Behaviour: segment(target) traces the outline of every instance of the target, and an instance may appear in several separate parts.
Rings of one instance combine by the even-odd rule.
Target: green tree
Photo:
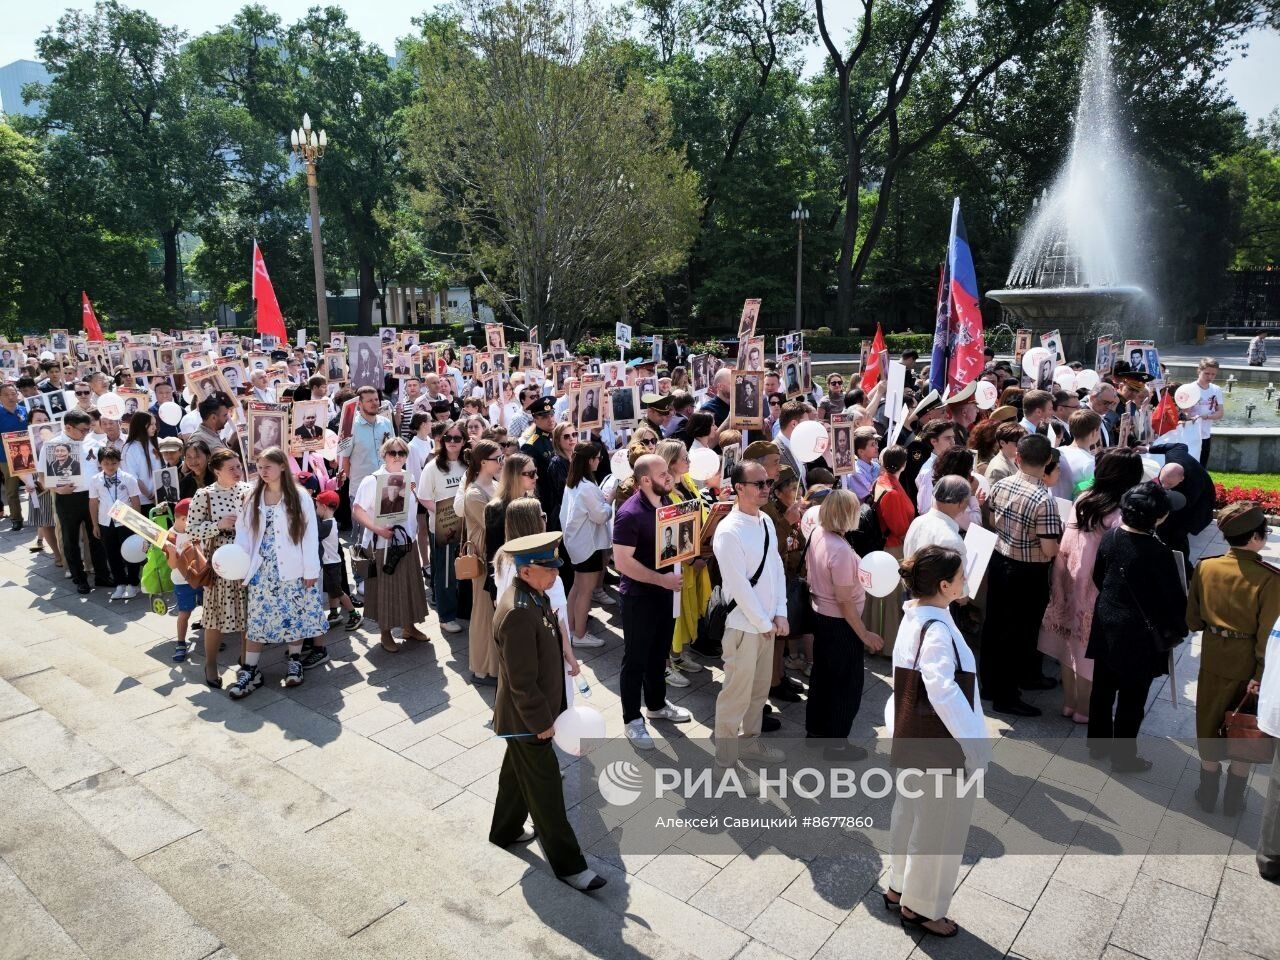
[[[30,91],[42,108],[41,123],[44,129],[77,139],[86,157],[105,166],[120,197],[121,230],[149,230],[163,248],[163,288],[170,303],[176,305],[179,293],[179,233],[193,222],[197,213],[209,207],[224,176],[226,161],[222,151],[226,138],[217,104],[202,97],[180,54],[184,34],[161,23],[147,13],[126,8],[114,0],[99,0],[92,13],[70,10],[37,42],[38,53],[51,73],[51,81]]]
[[[1237,269],[1275,268],[1280,265],[1280,109],[1258,123],[1257,127],[1238,150],[1222,159],[1219,173],[1228,180],[1236,202],[1241,212],[1234,244],[1233,267]]]
[[[523,3],[482,3],[469,7],[466,23],[428,18],[410,56],[421,82],[407,147],[426,185],[420,209],[437,219],[457,222],[465,262],[484,278],[483,291],[514,324],[526,328],[537,326],[543,338],[576,340],[585,325],[643,306],[656,296],[658,279],[681,265],[695,233],[698,208],[695,179],[671,146],[670,108],[660,88],[629,72],[620,79],[609,57],[586,57],[583,40],[592,25],[546,0]]]

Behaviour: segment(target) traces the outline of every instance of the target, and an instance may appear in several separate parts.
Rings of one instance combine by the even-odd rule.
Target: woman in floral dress
[[[249,554],[245,661],[228,693],[233,700],[245,697],[263,684],[259,661],[265,645],[287,644],[288,653],[286,687],[303,684],[302,648],[304,640],[323,635],[327,629],[324,601],[318,583],[321,570],[316,516],[312,500],[296,483],[285,452],[276,446],[261,452],[257,461],[258,481],[237,518],[235,543]]]
[[[219,547],[235,542],[236,519],[251,491],[251,486],[243,481],[243,471],[239,457],[224,447],[209,457],[209,469],[214,482],[195,491],[188,513],[187,532],[210,560]],[[215,576],[204,592],[203,613],[205,658],[205,681],[210,687],[221,688],[223,684],[218,670],[218,654],[224,633],[236,633],[244,630],[246,619],[245,584],[240,581],[225,580]]]

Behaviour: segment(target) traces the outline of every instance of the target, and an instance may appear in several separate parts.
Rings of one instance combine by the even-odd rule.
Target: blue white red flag
[[[948,387],[955,392],[976,378],[981,372],[984,361],[984,336],[979,294],[973,260],[960,210],[960,200],[955,198],[947,258],[942,268],[938,293],[930,382],[931,388],[941,392]]]

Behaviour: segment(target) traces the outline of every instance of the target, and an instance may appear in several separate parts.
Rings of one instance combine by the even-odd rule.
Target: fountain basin
[[[1098,334],[1107,332],[1103,327],[1116,328],[1130,306],[1147,296],[1143,288],[1129,285],[1090,287],[1012,288],[990,291],[986,295],[1016,317],[1018,326],[1031,329],[1038,334],[1057,329],[1061,332],[1063,350],[1069,360],[1080,360],[1092,367]]]

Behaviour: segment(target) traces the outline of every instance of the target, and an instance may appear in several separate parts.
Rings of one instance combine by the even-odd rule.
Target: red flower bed
[[[1267,490],[1256,488],[1233,487],[1228,489],[1221,484],[1215,484],[1216,506],[1221,508],[1233,503],[1244,501],[1252,501],[1262,508],[1267,514],[1280,514],[1280,491]]]

